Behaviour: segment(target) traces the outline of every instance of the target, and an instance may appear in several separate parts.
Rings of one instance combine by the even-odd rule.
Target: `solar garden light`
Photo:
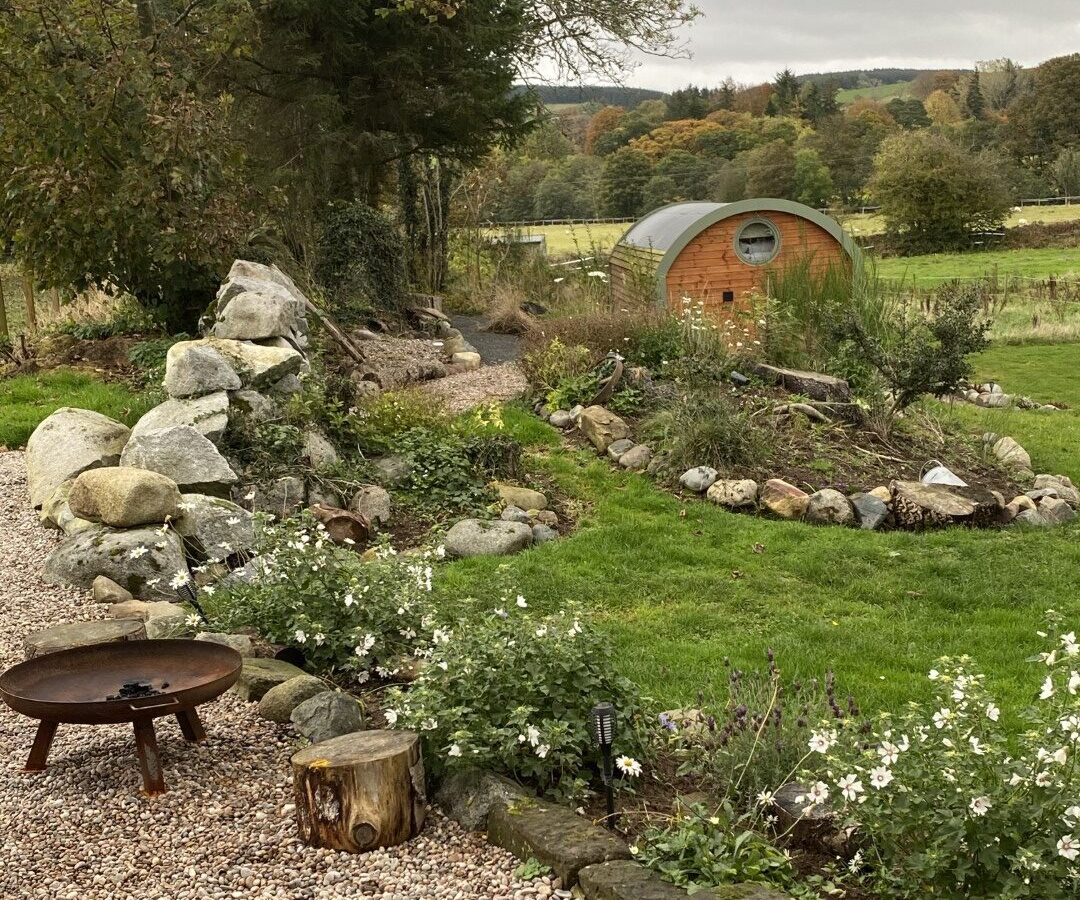
[[[190,579],[175,589],[180,600],[192,606],[205,625],[209,625],[209,620],[197,599],[197,591],[195,586]]]
[[[616,817],[613,784],[614,776],[612,754],[616,725],[616,715],[614,705],[609,702],[602,702],[595,705],[591,712],[591,728],[594,740],[601,753],[602,761],[602,777],[606,792],[607,814],[605,824],[610,828],[614,828]]]

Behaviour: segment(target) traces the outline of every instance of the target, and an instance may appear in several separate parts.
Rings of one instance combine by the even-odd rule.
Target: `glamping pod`
[[[837,264],[851,265],[858,257],[859,249],[835,220],[803,204],[780,199],[754,199],[728,203],[698,201],[674,203],[647,214],[624,233],[610,255],[610,281],[613,301],[626,304],[651,296],[674,311],[681,311],[684,297],[703,303],[705,314],[714,321],[728,318],[737,310],[746,310],[746,295],[754,289],[764,287],[767,274],[803,259],[813,271],[823,271]]]

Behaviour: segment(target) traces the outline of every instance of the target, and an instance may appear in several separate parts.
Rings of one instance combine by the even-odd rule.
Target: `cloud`
[[[1008,56],[1028,66],[1080,48],[1080,6],[1073,0],[1051,0],[1030,6],[1013,0],[964,0],[948,5],[936,0],[861,0],[826,0],[816,3],[797,0],[697,0],[704,16],[686,28],[684,37],[692,59],[660,59],[641,57],[629,85],[668,90],[689,84],[714,85],[730,75],[738,81],[755,83],[769,79],[786,66],[799,73],[882,67],[927,68],[970,68],[975,61]]]

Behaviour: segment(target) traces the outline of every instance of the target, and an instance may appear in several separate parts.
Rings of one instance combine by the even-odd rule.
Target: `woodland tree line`
[[[1036,69],[1027,71],[1008,59],[979,63],[973,71],[922,72],[911,85],[909,97],[880,101],[862,98],[844,107],[836,101],[838,83],[823,77],[800,79],[785,69],[772,83],[742,87],[729,80],[714,90],[690,86],[659,100],[647,100],[629,109],[594,105],[547,118],[514,150],[493,153],[477,177],[486,189],[480,215],[492,221],[637,215],[676,200],[732,201],[749,197],[781,197],[815,206],[883,204],[886,216],[924,191],[939,203],[948,195],[951,216],[931,234],[914,232],[904,209],[896,227],[916,247],[948,245],[974,228],[991,228],[1020,197],[1080,194],[1080,54],[1048,60]]]

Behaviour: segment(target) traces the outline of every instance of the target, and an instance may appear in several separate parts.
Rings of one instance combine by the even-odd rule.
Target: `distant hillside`
[[[533,91],[546,106],[564,106],[593,102],[601,104],[631,108],[646,100],[661,99],[666,96],[664,92],[653,90],[613,86],[538,86],[516,85],[515,91]]]
[[[903,98],[909,97],[913,81],[902,81],[865,87],[858,87],[843,89],[837,92],[836,99],[843,106],[862,98],[886,102],[891,99],[898,97]]]
[[[842,90],[864,88],[910,82],[924,72],[935,72],[940,70],[890,68],[882,68],[867,70],[853,70],[823,73],[812,73],[796,76],[799,82],[815,81],[820,82],[831,82]]]

